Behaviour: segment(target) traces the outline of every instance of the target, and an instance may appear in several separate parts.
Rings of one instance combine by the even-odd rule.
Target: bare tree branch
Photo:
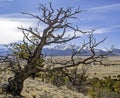
[[[23,35],[24,35],[22,43],[17,43],[11,44],[11,49],[13,54],[7,57],[2,57],[1,56],[0,61],[8,62],[11,68],[12,72],[14,72],[14,76],[13,77],[8,79],[8,84],[6,88],[6,91],[10,94],[14,95],[15,96],[20,96],[23,88],[23,84],[25,80],[29,77],[34,75],[40,72],[43,73],[43,72],[60,71],[64,73],[64,75],[66,75],[71,79],[73,79],[70,81],[74,81],[74,78],[63,70],[67,70],[67,68],[76,67],[80,65],[81,64],[85,65],[89,65],[94,62],[100,62],[98,63],[103,64],[102,62],[105,57],[108,53],[104,54],[101,54],[103,53],[97,55],[95,51],[95,48],[102,43],[103,43],[106,38],[98,42],[96,40],[93,36],[93,30],[91,34],[91,32],[85,32],[83,31],[77,26],[72,25],[71,19],[77,19],[76,15],[77,15],[83,11],[79,8],[75,9],[72,8],[74,7],[70,7],[66,9],[62,8],[56,10],[52,7],[52,3],[49,3],[49,7],[46,6],[42,4],[40,4],[39,8],[40,14],[38,15],[30,14],[32,13],[22,12],[22,13],[26,15],[31,16],[36,19],[40,24],[45,25],[43,29],[41,31],[43,32],[39,32],[39,27],[34,29],[32,27],[26,28],[22,27],[22,26],[17,28],[22,31]],[[73,49],[72,54],[69,60],[63,61],[65,60],[61,61],[55,59],[51,60],[49,65],[51,65],[50,67],[46,65],[48,63],[46,63],[44,55],[42,53],[43,48],[46,46],[53,44],[59,44],[68,42],[74,39],[80,38],[82,36],[78,36],[77,33],[88,35],[88,42],[84,43],[77,51]],[[88,48],[91,54],[91,55],[84,58],[82,58],[79,54],[85,49],[83,48]],[[70,31],[74,33],[75,34],[69,34],[68,36],[68,31]],[[75,75],[77,69],[76,69],[74,73]],[[25,62],[21,64],[21,61]]]

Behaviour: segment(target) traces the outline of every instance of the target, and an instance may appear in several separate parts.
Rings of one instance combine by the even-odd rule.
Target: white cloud
[[[68,31],[67,33],[66,31],[65,37],[73,37],[74,33],[75,33],[76,36],[84,36],[84,34],[80,32]],[[97,29],[92,33],[96,34],[100,34],[105,33],[105,30],[99,29]],[[85,29],[80,31],[85,32],[87,33],[85,34],[92,32],[93,29]]]
[[[119,3],[117,4],[113,4],[102,6],[92,8],[86,9],[89,11],[100,12],[104,12],[112,10],[120,10],[120,4]]]
[[[15,1],[13,0],[0,0],[1,1]]]
[[[119,14],[117,13],[120,13],[120,4],[119,3],[117,4],[113,4],[101,6],[91,8],[85,9],[88,11],[81,13],[81,14],[80,18],[81,16],[80,20],[85,21],[107,21],[107,23],[110,23],[110,21],[108,21],[108,19],[111,20],[117,21],[119,18]],[[113,17],[113,16],[117,18],[116,19],[114,18]]]
[[[20,30],[17,29],[17,27],[22,25],[22,26],[26,27],[33,26],[34,24],[33,19],[23,18],[6,18],[0,17],[0,44],[6,44],[17,41],[22,40],[23,36]],[[96,29],[94,33],[99,34],[111,32],[120,31],[120,25],[114,25],[112,26],[101,28]],[[89,30],[88,27],[84,27],[86,28],[83,27],[84,32],[85,31],[90,31],[92,27],[89,27]],[[72,36],[73,34],[73,32],[72,31],[68,31],[66,36],[68,35]],[[78,36],[82,36],[83,35],[79,32],[76,32],[77,37]],[[41,25],[41,29],[43,29],[42,27]]]
[[[97,29],[96,28],[95,33],[100,33],[98,34],[103,33],[107,33],[120,31],[120,25],[114,25],[112,26],[106,27]]]
[[[85,26],[87,27],[82,27],[82,29],[81,30],[85,32],[91,32],[92,30],[96,30],[92,33],[97,34],[109,33],[113,32],[111,33],[116,32],[120,32],[120,25],[118,24],[116,25],[114,25],[105,27],[97,28],[89,27]],[[72,31],[68,31],[70,32],[66,32],[66,36],[69,35],[71,36],[75,33]],[[77,37],[78,36],[82,36],[83,34],[79,32],[76,32]]]
[[[0,17],[4,17],[8,18],[12,17],[16,17],[20,18],[24,16],[24,17],[26,16],[20,13],[11,13],[9,14],[0,14]]]
[[[20,30],[17,29],[17,27],[23,25],[21,26],[28,27],[31,25],[33,25],[33,24],[30,20],[30,23],[27,19],[21,18],[23,19],[19,18],[14,19],[10,18],[0,18],[0,44],[5,44],[20,40],[21,40],[23,36]]]

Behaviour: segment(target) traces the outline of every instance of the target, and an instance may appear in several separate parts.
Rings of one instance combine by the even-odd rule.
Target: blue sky
[[[83,12],[78,16],[80,20],[79,22],[74,22],[79,25],[80,28],[84,30],[88,30],[95,29],[95,35],[98,40],[100,40],[107,36],[107,40],[101,46],[101,47],[110,48],[113,44],[115,47],[116,48],[120,48],[120,0],[0,0],[0,44],[7,44],[11,42],[17,41],[22,39],[22,35],[18,29],[16,28],[21,25],[22,25],[25,27],[34,26],[34,20],[22,15],[20,12],[25,11],[32,13],[38,13],[37,8],[39,3],[47,4],[50,1],[52,1],[54,8],[66,7],[71,6],[76,7],[80,6],[82,8],[80,9],[88,10]],[[79,39],[74,42],[78,44],[79,44],[78,42]]]

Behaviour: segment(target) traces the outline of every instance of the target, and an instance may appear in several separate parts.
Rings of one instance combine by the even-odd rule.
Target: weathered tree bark
[[[24,84],[23,86],[24,82],[27,78],[28,77],[35,73],[34,71],[36,70],[26,71],[29,69],[25,69],[27,70],[24,70],[24,72],[19,72],[14,75],[14,77],[10,77],[8,80],[8,85],[6,87],[6,93],[8,93],[14,96],[21,96],[21,92],[23,88]]]
[[[6,87],[6,93],[8,93],[14,96],[21,96],[21,92],[23,88],[23,84],[25,79],[24,78],[22,75],[25,75],[22,73],[23,74],[19,73],[17,74],[15,74],[14,78],[12,77],[8,79],[8,83],[9,82],[7,86]]]

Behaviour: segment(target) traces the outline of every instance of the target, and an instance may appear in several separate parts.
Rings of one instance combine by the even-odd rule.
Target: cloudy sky
[[[86,30],[95,29],[95,35],[98,40],[100,40],[107,36],[107,40],[105,41],[101,47],[109,48],[110,46],[114,45],[115,48],[120,48],[120,0],[0,0],[0,44],[7,44],[12,42],[21,40],[22,38],[22,33],[16,28],[21,25],[25,27],[34,26],[35,24],[34,20],[27,17],[21,14],[22,11],[26,11],[32,13],[38,13],[37,9],[39,4],[41,3],[46,4],[50,1],[52,1],[54,8],[66,7],[68,6],[79,7],[80,5],[80,8],[85,10],[87,10],[83,12],[78,16],[80,21],[78,22],[80,23],[75,23],[79,25],[81,29]],[[79,38],[75,43],[78,43]]]

